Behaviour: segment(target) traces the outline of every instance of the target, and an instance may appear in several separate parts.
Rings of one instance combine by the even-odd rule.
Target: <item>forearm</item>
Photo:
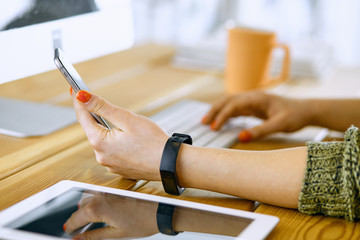
[[[233,216],[214,213],[210,213],[205,211],[199,210],[195,210],[190,208],[176,207],[174,212],[173,219],[173,227],[175,231],[180,232],[184,231],[204,233],[225,235],[230,236],[237,236],[242,230],[246,228],[249,222],[245,221],[239,221],[239,219]]]
[[[320,126],[340,131],[345,131],[352,125],[357,124],[360,120],[360,113],[359,109],[360,105],[360,99],[311,99],[303,101],[307,105],[309,117],[309,125],[313,125]]]
[[[299,194],[300,193],[305,171],[307,152],[306,147],[269,151],[247,151],[224,149],[212,149],[183,145],[177,163],[177,169],[180,185],[187,187],[204,189],[228,194],[275,205],[286,207],[297,208]]]

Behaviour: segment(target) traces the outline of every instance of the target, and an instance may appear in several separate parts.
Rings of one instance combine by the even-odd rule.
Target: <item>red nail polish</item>
[[[205,121],[207,116],[206,115],[202,117],[201,122],[202,124],[206,124]]]
[[[214,130],[216,129],[217,125],[218,124],[214,121],[213,121],[210,126],[211,129]]]
[[[66,231],[66,223],[64,223],[63,226],[63,230]]]
[[[84,90],[80,90],[77,94],[76,97],[79,101],[83,103],[87,103],[90,99],[93,96],[90,93]]]
[[[73,89],[74,88],[70,87],[70,95],[72,96]]]
[[[238,136],[239,141],[245,143],[251,141],[252,137],[251,133],[249,132],[250,131],[244,130],[240,132]]]

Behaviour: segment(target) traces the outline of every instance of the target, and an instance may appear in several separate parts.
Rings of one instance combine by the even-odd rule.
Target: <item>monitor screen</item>
[[[37,1],[24,1],[20,2],[16,1],[10,2],[12,6],[17,10],[13,12],[12,11],[8,12],[7,16],[5,11],[2,15],[2,20],[0,23],[1,31],[17,28],[25,27],[31,25],[60,19],[97,11],[99,10],[94,0],[61,1],[36,0]]]
[[[66,52],[72,62],[79,62],[128,48],[134,43],[132,13],[130,0],[63,0],[59,1],[45,0],[0,0],[0,84],[6,82],[41,73],[55,68],[52,60],[53,58],[54,47],[60,47]]]

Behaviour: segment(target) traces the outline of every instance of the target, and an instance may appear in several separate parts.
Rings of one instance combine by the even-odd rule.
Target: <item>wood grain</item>
[[[62,180],[71,180],[118,188],[125,189],[130,188],[137,182],[132,180],[124,179],[118,175],[107,172],[106,168],[101,166],[96,162],[93,150],[87,141],[83,141],[47,159],[27,168],[0,181],[0,210],[10,206]]]
[[[277,216],[280,218],[280,222],[267,238],[268,239],[287,239],[291,240],[296,239],[310,240],[347,239],[360,239],[360,222],[354,223],[348,222],[344,219],[321,216],[311,216],[303,214],[296,210],[277,207],[264,204],[261,204],[255,212],[258,213],[267,214]]]
[[[30,145],[26,141],[22,141],[22,144],[17,145],[12,152],[0,158],[0,180],[1,180],[16,173],[53,155],[64,150],[85,139],[86,137],[82,129],[77,124],[62,130],[50,135],[41,140],[42,139],[36,139],[39,141],[33,142],[32,140]]]
[[[174,50],[172,47],[152,45],[147,45],[145,46],[139,46],[123,51],[75,64],[75,67],[86,83],[91,83],[95,81],[101,81],[102,79],[140,64],[144,64],[157,65],[169,62],[169,59],[174,55]],[[28,100],[39,102],[43,102],[65,92],[68,94],[69,86],[59,71],[55,69],[50,71],[14,81],[2,85],[0,89],[0,95],[3,97],[7,97],[19,99]],[[49,61],[53,61],[51,58]]]

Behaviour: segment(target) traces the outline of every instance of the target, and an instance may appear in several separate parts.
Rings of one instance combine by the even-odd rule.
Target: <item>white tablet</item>
[[[279,219],[273,216],[197,203],[181,200],[123,190],[70,181],[62,181],[0,212],[0,239],[25,239],[29,240],[56,239],[73,239],[80,236],[84,239],[153,239],[165,240],[180,239],[186,240],[195,239],[264,239],[278,223]]]

